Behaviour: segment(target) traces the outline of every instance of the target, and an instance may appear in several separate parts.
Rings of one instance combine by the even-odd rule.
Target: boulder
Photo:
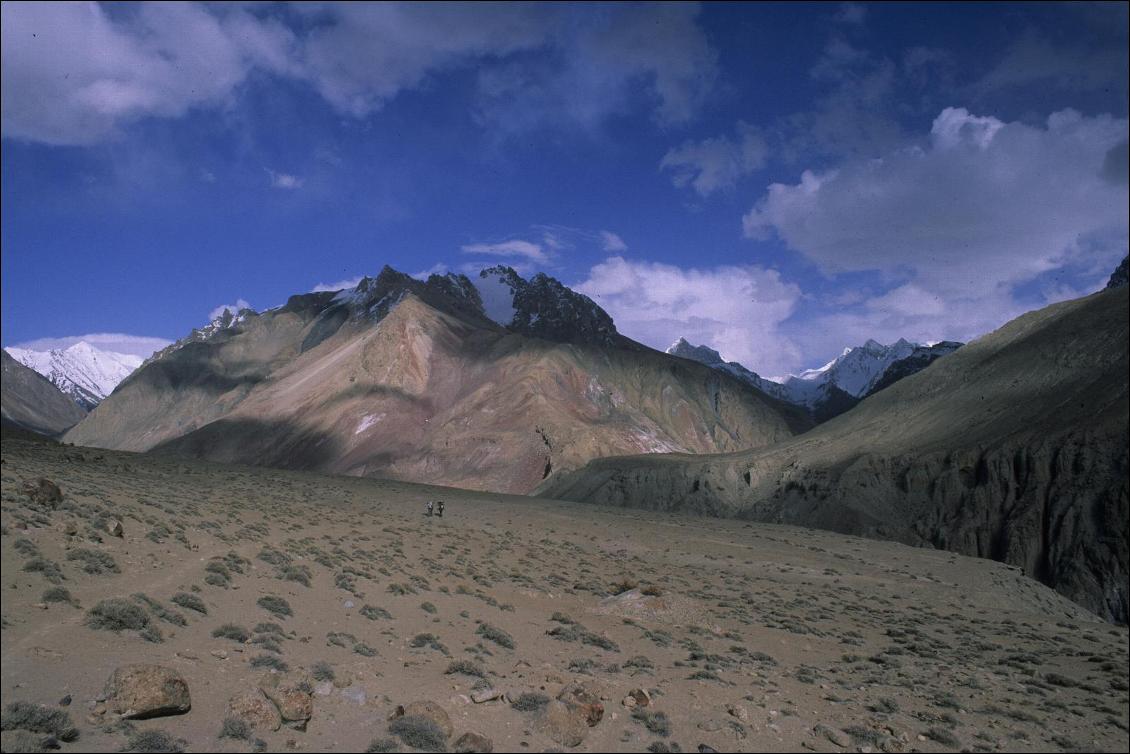
[[[560,745],[571,748],[579,745],[583,742],[589,727],[585,713],[579,705],[571,705],[555,700],[549,703],[536,719],[535,726],[538,731]]]
[[[589,727],[595,726],[602,720],[604,713],[604,707],[597,693],[582,683],[572,683],[567,686],[558,694],[557,699],[569,706],[578,708]]]
[[[457,753],[475,753],[490,754],[493,750],[493,741],[489,738],[483,735],[472,732],[467,732],[462,735],[454,742],[452,750]]]
[[[186,713],[191,709],[191,700],[187,681],[176,671],[166,667],[148,664],[136,664],[119,667],[115,670],[107,683],[106,696],[111,708],[124,718],[139,719]]]
[[[246,723],[256,730],[276,731],[281,727],[282,719],[278,710],[259,688],[233,696],[229,702],[227,714]]]
[[[33,501],[40,504],[48,505],[53,508],[59,503],[62,502],[63,496],[62,492],[58,485],[46,478],[38,478],[37,480],[25,482],[22,489],[23,493]]]

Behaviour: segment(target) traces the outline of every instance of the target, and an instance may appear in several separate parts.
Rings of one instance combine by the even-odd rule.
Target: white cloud
[[[437,263],[426,269],[411,274],[411,277],[421,280],[425,280],[432,275],[442,275],[447,273],[449,269],[447,265],[443,263]]]
[[[290,174],[276,172],[270,169],[265,169],[270,178],[271,187],[288,190],[295,190],[301,188],[304,183],[304,179]]]
[[[875,160],[852,159],[825,173],[805,171],[797,185],[773,184],[743,219],[746,236],[761,239],[773,233],[831,275],[847,272],[879,272],[888,291],[854,310],[826,315],[820,322],[805,322],[812,333],[795,337],[806,353],[822,349],[817,343],[830,331],[840,338],[968,339],[993,329],[1012,316],[1071,291],[1083,292],[1117,264],[1127,250],[1127,186],[1103,172],[1109,154],[1117,151],[1127,138],[1127,121],[1106,116],[1086,117],[1072,111],[1055,112],[1042,127],[975,116],[960,108],[947,108],[935,119],[928,146],[899,148]],[[1018,286],[1029,286],[1059,271],[1075,282],[1044,285],[1027,299],[1017,298]]]
[[[661,263],[629,260],[615,255],[592,267],[584,281],[571,287],[589,296],[612,315],[620,332],[655,348],[664,349],[680,336],[696,344],[705,344],[719,351],[726,359],[739,361],[764,374],[788,371],[798,365],[799,353],[778,328],[794,311],[801,294],[796,286],[782,281],[777,272],[754,266],[723,266],[706,269],[689,269]]]
[[[705,197],[716,191],[730,189],[736,186],[740,178],[764,167],[768,150],[765,140],[757,129],[743,122],[738,122],[736,138],[725,136],[709,138],[699,142],[688,141],[668,152],[660,161],[660,170],[671,170],[673,183],[679,187],[691,186],[700,196]]]
[[[310,292],[335,292],[341,290],[355,288],[360,282],[363,276],[357,276],[352,278],[340,280],[329,284],[323,283],[319,283],[312,288]]]
[[[124,7],[111,16],[98,3],[2,3],[2,117],[4,137],[54,144],[91,144],[114,136],[121,125],[143,117],[179,117],[194,107],[223,107],[256,64],[285,57],[290,33],[276,23],[258,19],[235,7],[221,16],[193,3],[147,3]]]
[[[209,314],[209,321],[214,320],[220,317],[227,311],[234,315],[238,314],[241,309],[252,309],[251,305],[245,300],[240,298],[233,304],[225,304],[215,307]]]
[[[89,334],[51,338],[42,338],[15,344],[9,347],[40,351],[66,348],[80,342],[84,341],[102,350],[117,353],[128,354],[146,358],[156,351],[170,345],[172,341],[159,337],[133,335],[122,333],[89,333]]]
[[[603,251],[611,253],[619,253],[627,250],[628,246],[618,234],[603,229],[600,234]]]
[[[541,263],[549,262],[550,257],[542,245],[519,239],[514,239],[497,243],[478,243],[463,245],[461,251],[468,254],[478,254],[508,257],[518,257]]]
[[[716,56],[697,21],[697,4],[612,5],[595,14],[556,4],[321,3],[305,5],[169,3],[155,2],[122,5],[109,12],[97,3],[2,3],[2,120],[4,137],[61,145],[87,145],[116,137],[128,123],[149,117],[178,118],[193,109],[223,109],[239,98],[242,86],[256,71],[309,84],[340,112],[359,118],[373,114],[403,91],[427,85],[430,77],[461,68],[476,67],[479,85],[473,107],[478,118],[503,130],[568,123],[591,126],[631,106],[650,108],[662,123],[678,123],[692,117],[717,78]]]

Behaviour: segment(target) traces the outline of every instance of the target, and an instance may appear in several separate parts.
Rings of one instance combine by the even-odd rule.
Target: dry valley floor
[[[668,515],[372,480],[182,461],[32,441],[5,434],[2,457],[2,648],[3,750],[16,752],[46,745],[74,751],[428,750],[727,751],[969,751],[1128,750],[1127,629],[1105,623],[1002,563],[798,528]],[[444,499],[445,517],[425,517],[425,502]]]

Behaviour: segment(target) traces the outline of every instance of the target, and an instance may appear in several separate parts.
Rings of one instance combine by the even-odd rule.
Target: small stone
[[[471,692],[471,699],[474,703],[479,704],[494,700],[501,697],[503,693],[493,688],[487,688]]]
[[[108,523],[106,528],[108,533],[112,536],[120,538],[124,537],[124,528],[122,522],[113,518]]]
[[[841,730],[821,724],[814,727],[814,732],[819,736],[821,736],[835,745],[844,748],[850,747],[852,740],[850,736]]]
[[[364,705],[367,701],[367,692],[362,687],[351,686],[351,687],[341,690],[341,696],[347,700],[359,705]]]
[[[634,700],[636,704],[635,706],[646,707],[651,705],[651,698],[650,694],[646,689],[640,688],[629,690],[628,696]]]
[[[324,681],[319,683],[315,686],[314,695],[326,697],[333,693],[334,685],[331,681]]]
[[[742,706],[733,704],[729,704],[727,707],[727,712],[732,716],[744,722],[748,722],[749,718],[748,710]]]
[[[59,705],[64,707],[69,706],[72,702],[72,696],[69,694],[61,698],[58,703]]]
[[[457,753],[475,753],[490,754],[493,750],[493,741],[489,738],[483,735],[472,732],[467,732],[456,739],[453,745],[453,751]]]
[[[228,652],[224,650],[220,650],[211,650],[210,655],[216,658],[222,660],[228,658]]]

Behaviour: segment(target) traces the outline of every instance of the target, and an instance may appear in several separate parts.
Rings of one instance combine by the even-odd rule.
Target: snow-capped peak
[[[44,376],[82,407],[91,410],[113,391],[115,387],[141,365],[143,359],[139,356],[102,350],[85,341],[80,341],[65,348],[40,351],[17,348],[6,349],[16,360]]]

